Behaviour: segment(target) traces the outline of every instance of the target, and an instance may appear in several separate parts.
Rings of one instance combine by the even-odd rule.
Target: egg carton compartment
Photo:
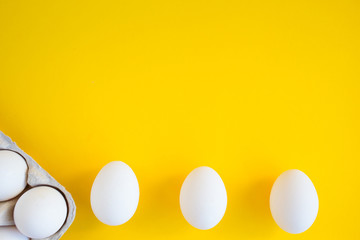
[[[56,189],[62,193],[67,203],[68,211],[66,219],[63,225],[56,233],[49,237],[40,240],[58,240],[65,233],[72,223],[75,217],[76,209],[75,203],[70,193],[61,185],[47,172],[36,163],[35,160],[18,147],[10,138],[0,131],[0,150],[10,150],[15,152],[21,155],[25,160],[28,166],[27,186],[23,192],[34,187],[41,186],[48,186],[52,187]],[[13,211],[16,203],[18,199],[22,194],[22,193],[15,198],[4,202],[0,202],[0,226],[14,226]]]

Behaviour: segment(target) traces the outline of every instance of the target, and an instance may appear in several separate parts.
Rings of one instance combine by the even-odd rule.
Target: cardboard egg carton
[[[0,150],[11,150],[18,153],[26,160],[28,167],[27,187],[24,192],[33,187],[44,185],[53,187],[61,192],[65,198],[67,203],[68,211],[67,217],[63,225],[58,232],[47,238],[40,239],[42,240],[58,240],[65,233],[72,223],[75,217],[76,207],[73,199],[70,193],[61,185],[48,173],[42,168],[27,154],[18,147],[10,138],[0,131]],[[14,226],[13,211],[16,203],[21,194],[15,198],[4,202],[0,202],[0,226]]]

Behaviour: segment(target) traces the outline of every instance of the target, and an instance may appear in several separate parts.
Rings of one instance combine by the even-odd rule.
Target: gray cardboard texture
[[[72,223],[75,217],[76,207],[73,199],[70,193],[61,185],[48,173],[42,168],[28,155],[17,146],[10,138],[0,131],[0,150],[11,150],[20,154],[26,161],[29,168],[28,173],[28,177],[27,181],[28,185],[24,191],[36,186],[43,185],[47,185],[55,188],[62,192],[67,202],[68,208],[68,214],[64,224],[58,232],[51,236],[41,240],[58,240],[65,233]],[[10,201],[0,202],[0,226],[5,226],[14,225],[13,216],[13,209],[19,196],[17,198],[9,200]]]

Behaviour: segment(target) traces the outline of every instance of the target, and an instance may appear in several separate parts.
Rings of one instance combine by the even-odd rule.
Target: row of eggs
[[[127,164],[119,161],[115,161],[109,163],[103,167],[95,179],[91,192],[91,206],[94,213],[99,220],[108,225],[120,225],[128,221],[134,214],[137,208],[139,200],[139,185],[135,174]],[[294,169],[286,171],[279,176],[273,185],[270,196],[270,209],[275,222],[284,230],[290,233],[297,234],[305,231],[312,225],[316,218],[318,211],[319,203],[316,190],[311,180],[306,174],[299,170]],[[227,205],[227,194],[225,186],[219,174],[213,169],[209,167],[198,167],[188,174],[182,185],[180,192],[180,205],[181,211],[186,220],[194,227],[203,230],[211,229],[219,223],[223,217],[225,213]]]
[[[14,220],[16,227],[0,227],[0,239],[18,240],[32,238],[39,239],[49,237],[60,229],[64,223],[68,211],[66,201],[58,190],[48,186],[38,186],[25,191],[26,186],[27,164],[20,155],[12,151],[2,150],[0,154],[0,202],[14,198],[22,193],[15,206],[14,213]],[[108,225],[120,225],[128,221],[134,214],[138,206],[140,191],[136,175],[128,165],[119,161],[114,161],[103,167],[96,177],[91,190],[91,207],[96,217],[102,222]],[[318,197],[314,186],[309,178],[299,170],[288,170],[279,176],[273,185],[270,196],[270,209],[275,222],[284,230],[290,233],[300,233],[308,229],[315,220],[318,210]],[[212,228],[218,224],[224,216],[227,205],[227,194],[225,186],[219,174],[210,167],[198,167],[187,176],[181,188],[180,195],[180,207],[183,215],[188,222],[196,228],[204,230]]]

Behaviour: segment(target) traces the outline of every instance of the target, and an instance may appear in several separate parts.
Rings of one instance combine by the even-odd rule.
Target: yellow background
[[[359,170],[360,164],[360,5],[357,0],[327,1],[194,1],[24,1],[0,0],[0,129],[9,136],[72,193],[78,208],[76,220],[62,239],[189,239],[360,239],[360,189]],[[91,185],[98,172],[107,162],[121,160],[130,165],[138,177],[141,192],[138,209],[133,218],[123,226],[109,227],[99,222],[92,213],[89,201]],[[268,204],[269,193],[273,182],[280,173],[291,168],[301,169],[310,177],[318,191],[320,206],[318,217],[309,231],[299,235],[291,235],[281,230],[272,219]],[[228,191],[228,208],[223,220],[214,229],[203,231],[193,228],[184,220],[179,207],[179,193],[182,182],[192,169],[203,165],[213,167],[222,177]]]

